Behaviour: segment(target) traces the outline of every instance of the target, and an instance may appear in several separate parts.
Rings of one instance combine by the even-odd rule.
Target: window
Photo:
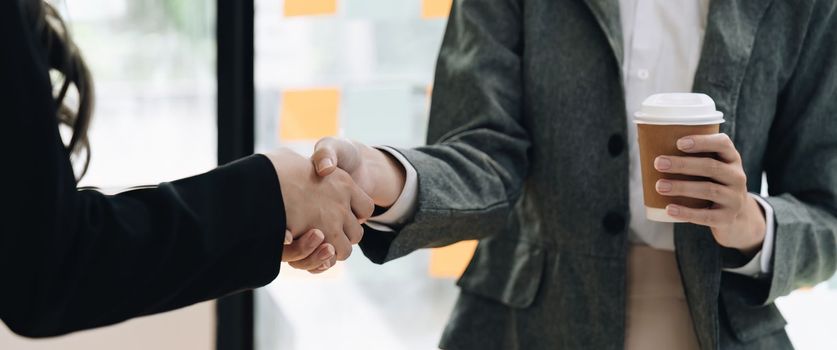
[[[374,145],[413,146],[423,144],[427,122],[429,92],[450,1],[442,1],[436,12],[424,10],[426,0],[383,1],[377,0],[326,1],[294,0],[257,0],[255,21],[256,151],[286,146],[309,155],[317,139],[324,136],[344,136]],[[458,292],[452,280],[431,277],[428,272],[431,252],[421,251],[383,266],[371,264],[356,247],[351,258],[324,274],[315,276],[284,266],[277,281],[256,293],[256,349],[435,349]]]
[[[213,168],[216,164],[216,111],[215,48],[215,8],[213,3],[202,0],[63,0],[55,3],[66,18],[71,31],[92,71],[96,90],[95,110],[90,132],[92,155],[89,172],[80,184],[105,188],[123,188],[129,186],[152,184],[188,176]]]
[[[213,168],[216,164],[216,95],[215,2],[204,0],[55,0],[51,2],[61,13],[92,72],[96,89],[95,108],[90,133],[92,156],[88,174],[80,183],[84,186],[96,186],[110,192],[131,186],[153,184],[188,176]],[[132,347],[147,349],[214,349],[214,302],[208,302],[170,313],[137,319],[114,326],[45,340],[30,340],[15,336],[4,327],[0,325],[0,349],[122,349],[128,341]]]

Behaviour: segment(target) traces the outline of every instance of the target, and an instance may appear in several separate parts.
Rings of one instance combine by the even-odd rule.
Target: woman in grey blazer
[[[637,348],[631,338],[637,325],[631,298],[639,275],[631,265],[642,218],[632,214],[636,199],[634,141],[626,117],[643,85],[630,79],[656,79],[654,72],[679,73],[661,68],[670,55],[681,55],[686,78],[664,76],[656,81],[664,89],[668,81],[690,82],[686,89],[711,95],[726,118],[719,135],[681,139],[680,150],[718,153],[717,161],[670,157],[655,162],[659,171],[686,172],[711,178],[712,182],[679,182],[657,184],[660,193],[712,199],[712,209],[670,207],[668,213],[690,222],[672,226],[670,268],[678,282],[690,333],[677,335],[675,348],[732,349],[779,349],[792,347],[784,331],[785,322],[773,301],[797,288],[827,279],[837,270],[837,2],[820,0],[714,0],[672,15],[643,1],[572,0],[455,0],[438,60],[427,146],[413,149],[374,149],[344,140],[329,139],[319,142],[313,161],[323,176],[336,166],[350,172],[380,206],[403,213],[373,220],[390,228],[370,224],[360,246],[371,260],[381,264],[421,248],[441,246],[465,239],[481,239],[473,260],[458,283],[462,292],[440,345],[447,349],[596,349]],[[671,38],[673,47],[685,47],[667,27],[650,30],[645,21],[671,22],[693,20],[698,39],[695,51],[659,52],[651,71],[632,67],[649,48]],[[771,196],[762,199],[752,194],[760,191],[765,172]],[[664,322],[656,328],[659,339],[675,328]],[[675,309],[662,317],[683,317]],[[734,269],[755,264],[749,273]],[[666,19],[641,17],[650,13]]]

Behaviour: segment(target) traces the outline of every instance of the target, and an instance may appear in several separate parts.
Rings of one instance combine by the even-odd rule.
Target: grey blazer
[[[441,246],[465,239],[481,239],[474,257],[458,283],[462,291],[440,345],[444,349],[620,349],[624,345],[628,195],[628,156],[626,150],[626,120],[621,68],[623,52],[617,0],[456,0],[438,59],[427,147],[400,150],[419,172],[418,211],[396,234],[368,230],[361,246],[367,256],[379,264],[421,248]],[[773,275],[759,279],[721,272],[724,266],[738,264],[735,251],[720,248],[706,227],[679,223],[675,229],[676,254],[699,343],[703,349],[773,349],[792,348],[784,329],[785,321],[772,301],[798,287],[824,281],[837,270],[837,0],[712,0],[700,63],[695,76],[694,91],[711,95],[727,119],[721,130],[731,136],[743,158],[750,192],[758,192],[766,172],[776,221]]]

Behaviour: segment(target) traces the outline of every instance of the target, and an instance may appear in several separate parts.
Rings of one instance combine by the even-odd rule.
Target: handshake
[[[390,207],[400,195],[405,181],[405,171],[402,165],[388,154],[357,142],[333,138],[325,138],[318,141],[311,159],[307,159],[288,149],[280,149],[264,154],[272,163],[279,178],[287,222],[282,259],[295,268],[315,273],[326,271],[340,261],[346,260],[352,252],[352,246],[360,242],[364,232],[362,224],[372,216],[375,206]]]

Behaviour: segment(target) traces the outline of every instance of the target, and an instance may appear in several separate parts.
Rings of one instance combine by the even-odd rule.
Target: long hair
[[[42,0],[24,0],[29,21],[35,26],[35,32],[41,44],[46,50],[50,71],[60,73],[60,88],[55,89],[54,95],[57,111],[57,122],[70,128],[72,132],[70,139],[65,145],[69,154],[77,159],[82,158],[84,162],[79,171],[79,179],[84,176],[88,168],[90,160],[90,150],[88,136],[88,131],[92,114],[94,99],[94,89],[91,74],[78,48],[73,41],[64,22],[55,8],[50,4]],[[77,91],[78,99],[77,105],[72,106],[67,103],[66,98],[72,86]]]

